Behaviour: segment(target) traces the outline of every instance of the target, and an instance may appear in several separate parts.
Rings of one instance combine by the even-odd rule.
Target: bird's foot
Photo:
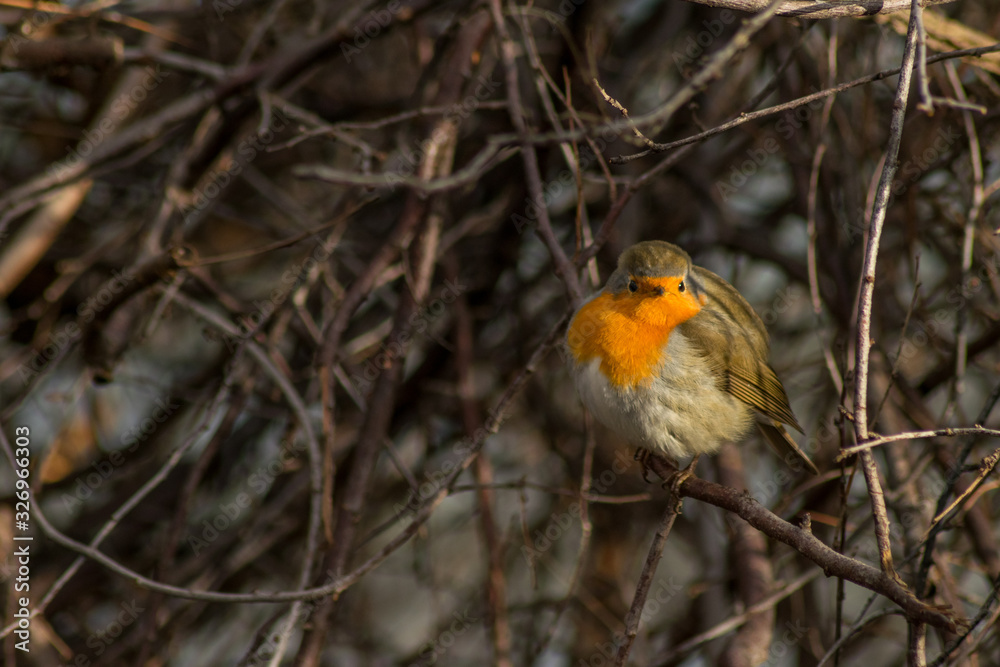
[[[662,486],[665,489],[669,489],[674,496],[679,499],[681,498],[680,488],[688,479],[694,477],[694,470],[698,462],[700,455],[695,455],[690,464],[683,469],[679,470],[671,476],[669,480],[665,481]]]
[[[651,468],[648,462],[652,455],[650,450],[643,448],[637,448],[633,459],[640,463],[643,481],[647,483],[652,483],[648,476]]]

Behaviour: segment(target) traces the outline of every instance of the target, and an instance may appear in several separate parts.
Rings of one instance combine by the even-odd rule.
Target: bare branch
[[[825,1],[809,0],[785,0],[777,10],[777,15],[817,19],[865,16],[880,14],[887,14],[906,10],[910,8],[910,0],[829,0]],[[687,1],[710,6],[748,12],[761,12],[768,6],[767,0],[689,0]],[[953,2],[956,0],[923,0],[927,6]]]

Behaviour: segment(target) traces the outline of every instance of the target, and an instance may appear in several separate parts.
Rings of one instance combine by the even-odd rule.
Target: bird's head
[[[610,276],[604,291],[612,295],[620,310],[632,312],[634,318],[652,326],[672,328],[696,315],[707,302],[707,296],[702,285],[691,275],[692,262],[688,254],[679,247],[665,241],[644,241],[629,248],[619,257],[617,270]]]

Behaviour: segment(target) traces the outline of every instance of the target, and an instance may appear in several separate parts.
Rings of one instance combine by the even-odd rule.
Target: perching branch
[[[785,0],[777,10],[776,15],[814,19],[869,16],[879,14],[887,14],[906,10],[910,8],[910,0]],[[713,7],[722,8],[745,12],[761,12],[768,6],[767,0],[688,0],[688,1]],[[926,6],[950,3],[956,0],[923,0]]]
[[[837,552],[822,542],[811,533],[778,517],[747,494],[695,477],[688,477],[679,485],[680,496],[696,499],[734,513],[772,539],[788,545],[821,568],[826,576],[842,578],[881,595],[897,604],[910,619],[954,632],[963,621],[949,608],[930,605],[919,600],[893,577],[853,558]],[[649,468],[668,483],[677,472],[665,459],[653,454],[648,460]]]

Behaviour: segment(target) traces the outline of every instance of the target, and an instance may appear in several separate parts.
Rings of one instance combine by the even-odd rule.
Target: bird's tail
[[[794,470],[798,471],[801,464],[814,475],[818,475],[819,471],[813,463],[779,422],[765,417],[764,420],[758,420],[756,424],[769,444],[782,459]]]

